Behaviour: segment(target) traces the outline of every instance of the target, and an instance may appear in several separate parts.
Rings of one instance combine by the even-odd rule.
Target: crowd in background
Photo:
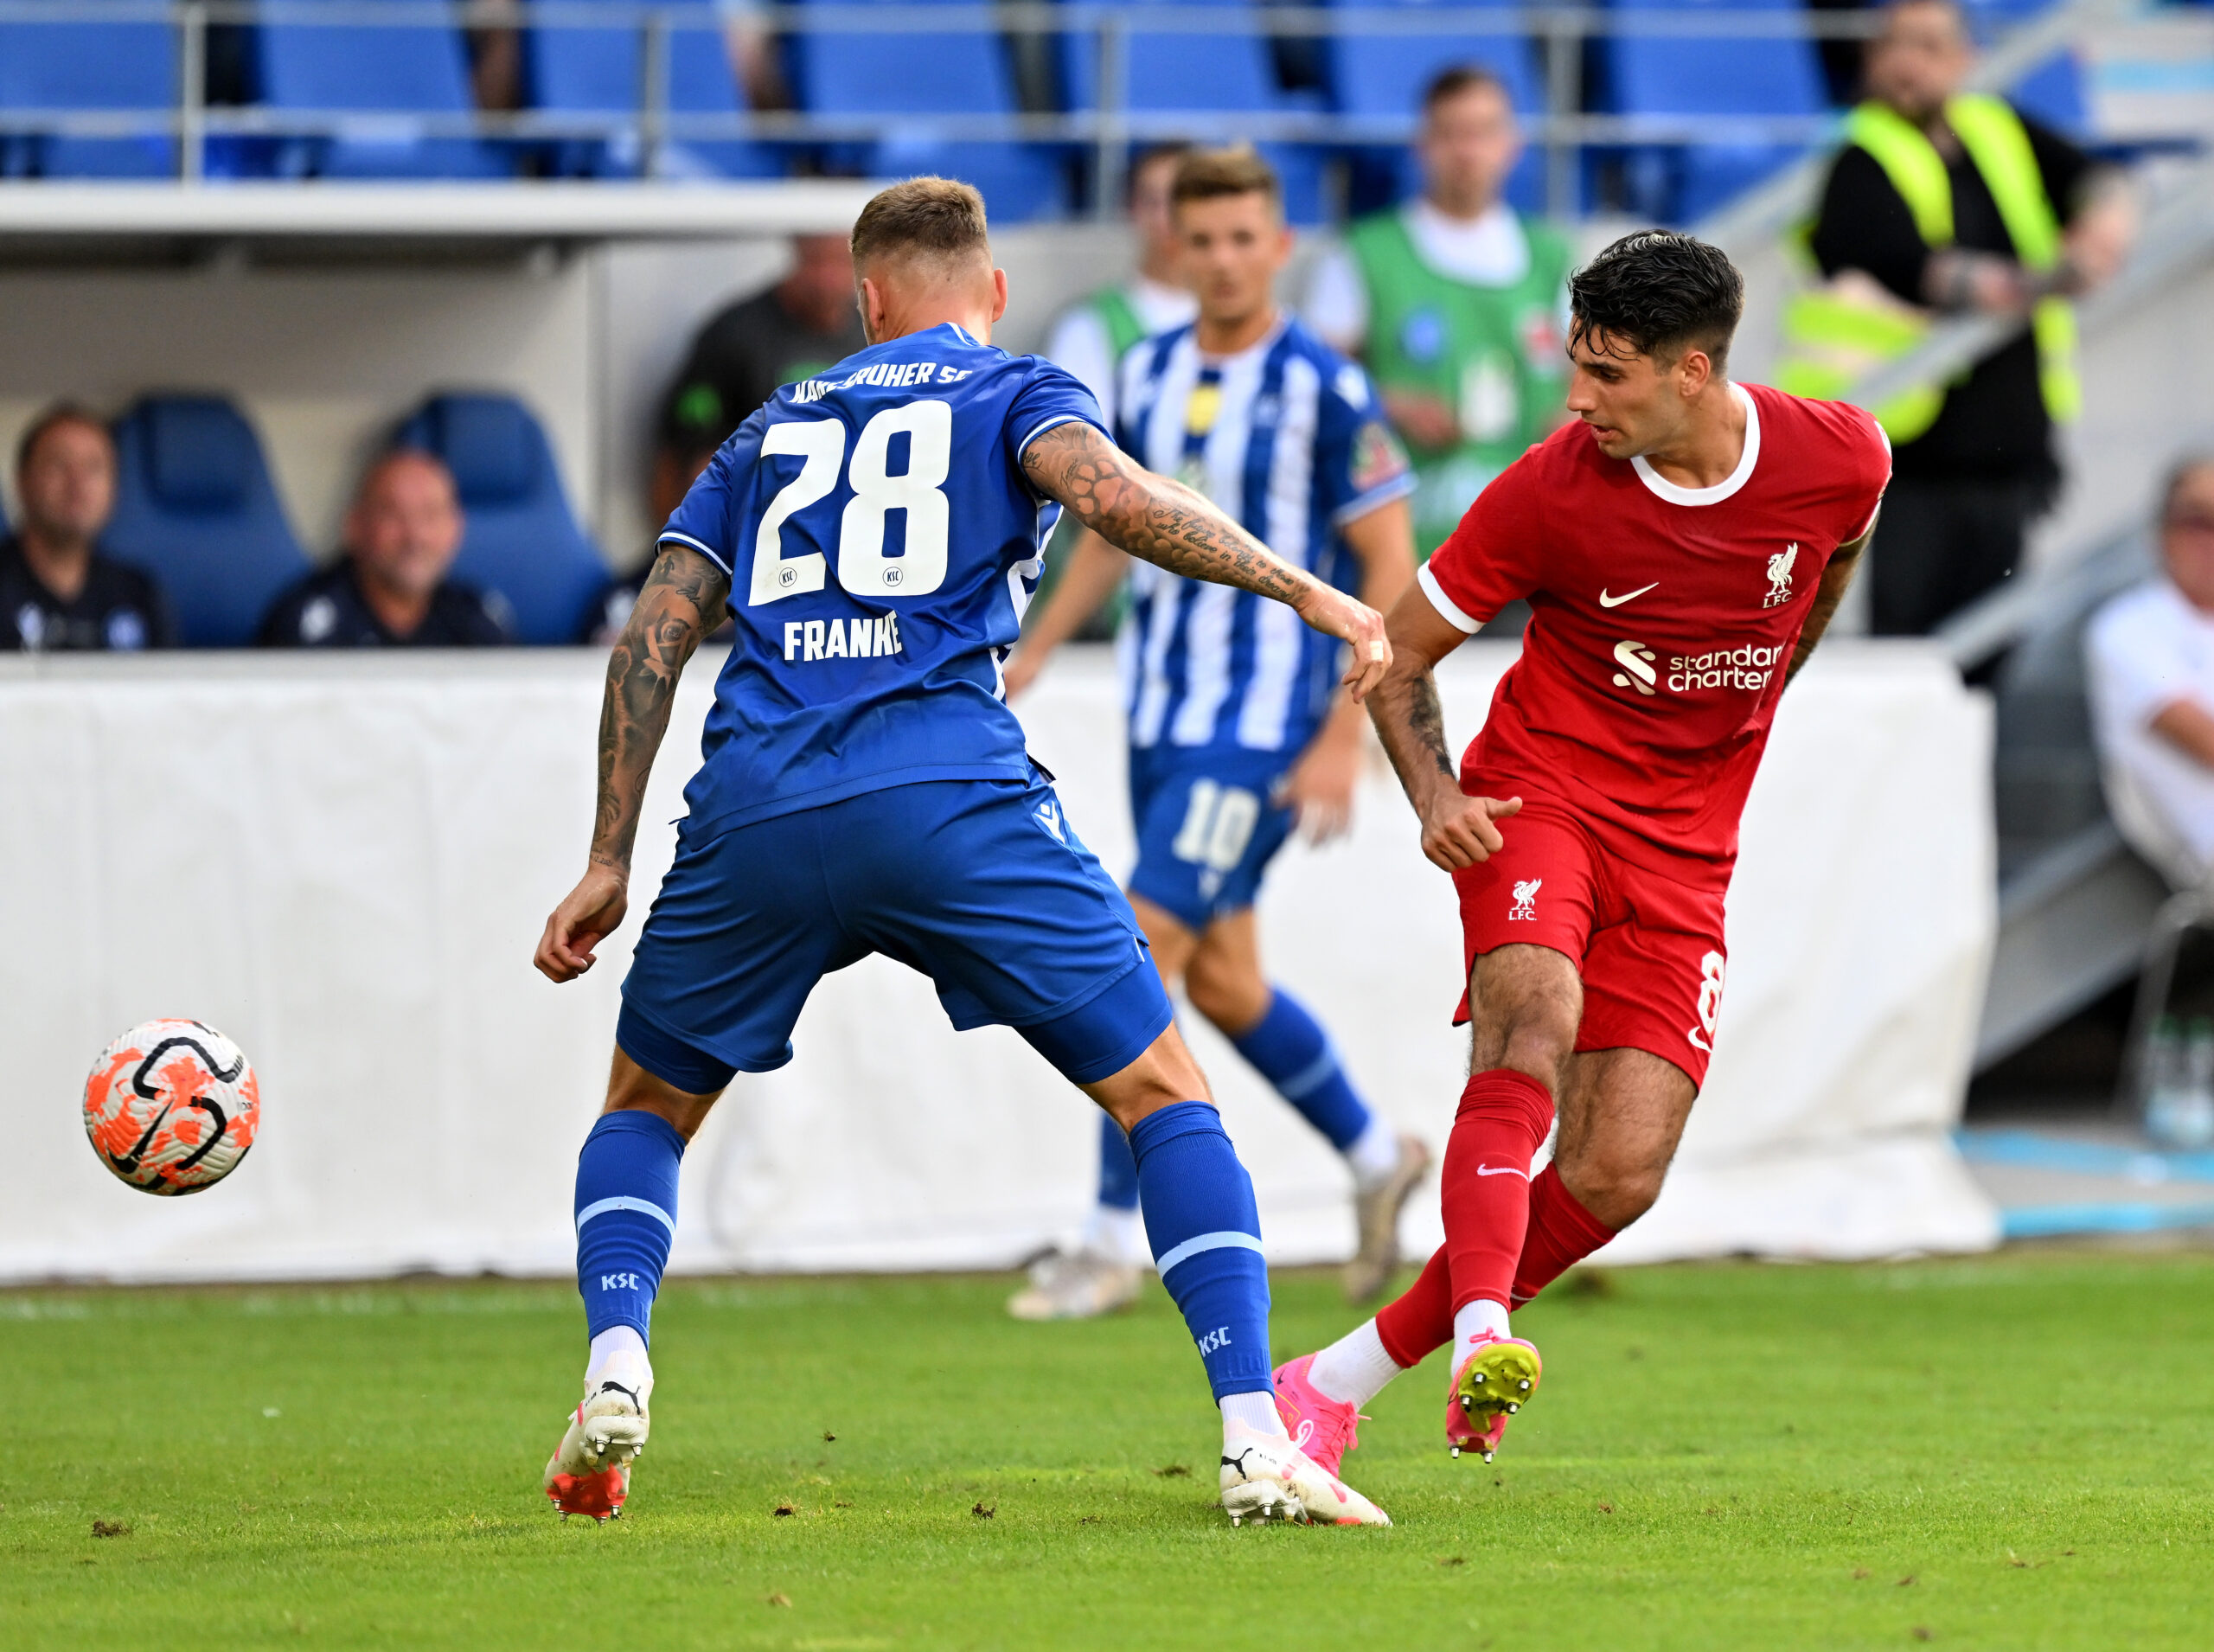
[[[1908,393],[1878,411],[1895,445],[1895,476],[1872,554],[1871,629],[1885,635],[1928,633],[2015,572],[2027,526],[2051,503],[2061,480],[2052,432],[2076,406],[2070,299],[2110,277],[2128,253],[2134,221],[2121,180],[2061,135],[1993,98],[1963,94],[1974,61],[1963,14],[1950,0],[1894,0],[1866,54],[1863,87],[1802,240],[1809,270],[1788,309],[1783,387],[1829,394],[1916,346],[1948,315],[2013,316],[2022,325],[1951,383]],[[1414,198],[1352,221],[1326,246],[1295,306],[1314,331],[1366,368],[1417,468],[1417,552],[1440,543],[1484,484],[1562,419],[1568,235],[1504,199],[1522,147],[1509,90],[1482,67],[1440,74],[1423,98]],[[2138,832],[2176,876],[2204,877],[2214,814],[2214,599],[2194,560],[2214,511],[2208,466],[2181,468],[2161,505],[2164,573],[2155,586],[2109,611],[2091,640],[2100,733],[2120,811],[2138,822],[2163,808],[2188,810],[2203,825]],[[254,633],[266,647],[483,646],[515,638],[506,599],[451,577],[467,519],[448,468],[432,452],[398,446],[369,464],[346,512],[337,559],[276,597]],[[167,599],[153,577],[100,549],[117,495],[117,448],[109,427],[86,409],[61,404],[33,420],[15,455],[18,521],[0,549],[0,637],[19,650],[144,650],[178,640]],[[701,327],[659,406],[649,496],[656,517],[671,510],[719,445],[781,385],[814,374],[863,347],[843,237],[798,236],[788,274],[719,311]],[[1190,320],[1167,202],[1181,144],[1140,152],[1127,172],[1134,272],[1059,317],[1042,350],[1091,386],[1112,422],[1115,362],[1138,341]],[[611,582],[579,642],[619,624],[634,579]],[[500,41],[487,35],[477,61],[487,96],[500,96]]]

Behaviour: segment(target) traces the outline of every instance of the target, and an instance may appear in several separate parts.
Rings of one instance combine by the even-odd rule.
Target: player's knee
[[[1666,1166],[1602,1153],[1578,1153],[1569,1149],[1559,1157],[1556,1165],[1564,1187],[1591,1215],[1608,1226],[1618,1230],[1633,1223],[1650,1208],[1657,1198],[1665,1176]]]
[[[1522,1072],[1546,1085],[1557,1098],[1560,1093],[1567,1060],[1573,1049],[1575,1028],[1552,1017],[1535,1015],[1514,1019],[1505,1030],[1496,1065]]]
[[[1203,949],[1187,967],[1185,988],[1193,1007],[1227,1036],[1237,1037],[1251,1029],[1267,1014],[1270,989],[1257,973],[1222,963]]]

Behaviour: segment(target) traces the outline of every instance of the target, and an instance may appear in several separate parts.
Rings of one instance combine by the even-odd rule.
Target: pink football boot
[[[1464,1449],[1477,1451],[1487,1463],[1493,1460],[1508,1420],[1533,1393],[1542,1377],[1542,1360],[1533,1345],[1524,1339],[1487,1336],[1478,1340],[1456,1368],[1448,1399],[1446,1431],[1451,1455],[1457,1458]]]
[[[1313,1386],[1308,1375],[1315,1355],[1309,1354],[1283,1363],[1272,1374],[1276,1407],[1296,1446],[1332,1476],[1339,1474],[1343,1456],[1357,1446],[1357,1424],[1364,1419],[1353,1404],[1332,1399]]]

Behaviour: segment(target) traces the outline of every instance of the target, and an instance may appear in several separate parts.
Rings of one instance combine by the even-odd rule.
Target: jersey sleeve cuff
[[[1097,421],[1080,413],[1070,411],[1054,413],[1040,419],[1019,441],[1015,449],[1015,458],[1019,465],[1028,447],[1040,436],[1067,423],[1083,423],[1097,431],[1112,444],[1113,435]]]
[[[1423,592],[1441,616],[1460,631],[1470,636],[1481,631],[1484,622],[1469,616],[1446,594],[1429,563],[1425,562],[1417,571],[1417,580]]]
[[[1333,527],[1341,528],[1366,515],[1386,503],[1411,496],[1417,490],[1417,480],[1411,471],[1405,471],[1360,496],[1340,508],[1331,517]]]
[[[727,576],[734,576],[733,568],[724,557],[702,541],[681,533],[665,529],[658,537],[656,543],[676,543],[694,550],[705,556]]]

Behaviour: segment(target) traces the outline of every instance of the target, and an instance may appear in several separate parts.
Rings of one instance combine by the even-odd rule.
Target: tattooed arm
[[[1466,635],[1442,616],[1419,586],[1410,586],[1393,606],[1386,620],[1392,662],[1369,700],[1369,712],[1380,740],[1422,825],[1421,848],[1429,860],[1449,872],[1483,861],[1501,847],[1504,839],[1494,823],[1519,812],[1522,800],[1472,797],[1462,792],[1447,740],[1434,673],[1435,663],[1466,640]]]
[[[1868,528],[1857,539],[1837,548],[1826,567],[1787,669],[1785,679],[1787,686],[1802,668],[1827,629],[1848,588],[1861,555],[1872,536],[1875,521],[1872,518]]]
[[[627,880],[647,780],[667,726],[681,673],[701,641],[720,624],[729,590],[728,578],[706,557],[680,545],[665,542],[610,658],[599,727],[598,805],[585,875],[548,919],[534,957],[536,967],[556,983],[573,979],[592,966],[596,944],[619,925],[627,910]]]
[[[1072,419],[1033,439],[1022,454],[1023,468],[1039,491],[1059,502],[1085,527],[1127,552],[1181,575],[1249,590],[1289,605],[1311,627],[1353,644],[1353,657],[1343,682],[1354,700],[1361,700],[1381,678],[1391,657],[1382,618],[1365,605],[1280,559],[1196,491],[1140,467],[1089,424]]]

